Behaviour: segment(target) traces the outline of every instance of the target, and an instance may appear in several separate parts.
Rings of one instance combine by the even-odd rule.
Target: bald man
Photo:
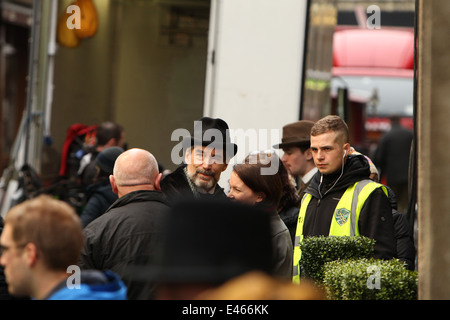
[[[161,174],[159,173],[157,161],[151,153],[142,149],[134,148],[123,152],[116,160],[110,180],[112,189],[118,196],[118,200],[113,203],[104,214],[92,222],[83,230],[85,237],[85,244],[81,255],[80,268],[87,269],[112,270],[121,276],[127,287],[127,297],[131,300],[153,299],[154,289],[154,283],[131,280],[129,270],[136,265],[150,265],[154,257],[155,248],[158,246],[162,228],[162,219],[168,206],[160,189]]]
[[[147,151],[142,149],[135,148],[127,151],[120,155],[116,160],[113,171],[113,175],[110,175],[110,182],[113,190],[118,196],[120,198],[129,193],[140,190],[155,190],[160,191],[160,182],[162,174],[158,170],[158,165],[156,160],[152,154]]]

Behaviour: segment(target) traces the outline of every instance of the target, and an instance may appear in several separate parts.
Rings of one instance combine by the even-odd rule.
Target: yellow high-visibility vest
[[[347,188],[337,205],[333,215],[332,221],[330,227],[329,236],[360,236],[358,225],[359,215],[364,204],[367,199],[374,190],[381,187],[387,197],[388,195],[387,189],[383,185],[367,179],[355,183]],[[306,193],[303,197],[301,203],[297,225],[294,247],[293,264],[293,283],[300,283],[300,277],[299,262],[301,258],[301,252],[300,245],[303,239],[303,226],[308,205],[312,197],[311,194]]]

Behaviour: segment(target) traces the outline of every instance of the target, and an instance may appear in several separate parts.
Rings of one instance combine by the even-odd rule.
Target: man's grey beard
[[[213,172],[205,170],[196,170],[194,174],[191,175],[189,172],[187,172],[188,176],[191,180],[198,190],[199,192],[204,193],[212,193],[213,190],[214,192],[215,187],[218,182],[215,177]],[[200,173],[211,176],[213,179],[209,181],[205,181],[200,179],[198,176],[199,172]]]

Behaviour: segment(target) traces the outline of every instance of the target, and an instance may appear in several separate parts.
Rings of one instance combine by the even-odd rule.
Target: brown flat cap
[[[310,141],[310,133],[311,129],[314,124],[314,121],[304,120],[299,121],[283,126],[282,142],[281,143],[273,146],[274,148],[279,149],[299,145]]]

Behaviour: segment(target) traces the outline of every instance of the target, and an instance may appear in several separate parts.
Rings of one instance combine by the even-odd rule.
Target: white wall
[[[247,153],[256,149],[261,150],[268,149],[281,140],[281,129],[283,125],[297,121],[299,117],[305,30],[307,0],[301,0],[225,0],[212,0],[210,26],[207,73],[205,96],[204,115],[223,118],[229,125],[233,139],[239,146],[238,154],[221,178],[220,184],[227,189],[232,164],[241,161]],[[212,51],[215,52],[215,63],[212,64]]]

